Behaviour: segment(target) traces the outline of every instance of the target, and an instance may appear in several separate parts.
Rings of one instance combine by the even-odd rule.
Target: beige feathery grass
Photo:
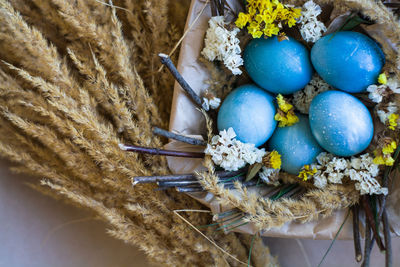
[[[15,0],[0,2],[0,155],[15,163],[13,170],[42,178],[40,186],[36,183],[34,187],[45,193],[60,195],[74,203],[95,211],[99,217],[109,222],[111,235],[138,246],[148,254],[151,260],[170,266],[236,266],[238,262],[230,258],[193,230],[172,211],[179,209],[202,209],[201,205],[186,195],[171,191],[155,191],[152,185],[138,185],[132,188],[131,181],[132,176],[168,173],[166,158],[145,155],[129,154],[120,150],[117,144],[122,143],[156,147],[162,147],[162,141],[152,134],[152,126],[167,127],[173,88],[173,80],[166,70],[156,73],[160,65],[157,54],[171,49],[182,33],[188,1],[178,4],[174,1],[134,0],[109,1],[107,6],[95,0],[64,1],[60,0]],[[249,240],[243,240],[233,233],[227,235],[207,229],[203,233],[211,238],[222,248],[243,262],[247,262]],[[211,222],[211,216],[203,213],[189,213],[184,216],[192,225],[203,225]],[[270,253],[259,241],[253,249],[254,266],[261,262],[259,253]],[[265,256],[267,263],[275,263],[274,259]],[[114,9],[113,5],[120,6],[125,9]],[[175,18],[177,24],[170,23]]]

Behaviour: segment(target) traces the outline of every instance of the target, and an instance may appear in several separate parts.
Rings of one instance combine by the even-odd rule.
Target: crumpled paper
[[[193,22],[203,8],[206,1],[192,0],[185,29],[192,25],[182,44],[177,68],[196,93],[200,94],[208,88],[204,82],[209,78],[207,71],[198,60],[201,51],[204,45],[204,41],[205,33],[208,27],[208,21],[211,17],[211,10],[209,4],[205,9],[197,21],[193,24]],[[347,210],[340,210],[335,212],[332,216],[307,223],[290,222],[279,228],[273,228],[267,231],[262,231],[261,236],[293,238],[332,239],[336,234],[347,214]],[[170,131],[198,138],[205,134],[205,123],[203,115],[198,111],[189,98],[178,84],[175,84],[170,121]],[[202,170],[201,160],[197,159],[190,159],[167,157],[169,167],[173,173],[190,173],[196,170]],[[210,208],[214,214],[224,211],[231,207],[222,207],[217,198],[213,194],[205,192],[191,193],[189,195]],[[187,151],[201,151],[205,149],[176,141],[172,141],[165,146],[169,149]],[[352,220],[350,215],[337,239],[352,239]],[[254,234],[257,232],[253,224],[248,224],[234,229],[235,232]],[[227,0],[228,12],[232,11],[236,13],[240,11],[240,4],[234,0]],[[388,202],[388,211],[391,213],[396,210],[393,207],[400,203],[400,197],[396,198],[391,197]],[[389,218],[396,218],[396,222],[400,222],[400,215],[395,216],[390,214]],[[397,229],[394,233],[400,233],[400,223],[394,224]],[[393,194],[400,190],[400,184],[398,188]]]

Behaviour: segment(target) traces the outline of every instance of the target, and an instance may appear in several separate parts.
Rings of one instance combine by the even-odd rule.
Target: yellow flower
[[[395,130],[397,125],[398,125],[397,120],[399,119],[399,115],[397,114],[392,113],[388,118],[389,124],[389,129],[394,130]]]
[[[247,0],[247,13],[240,12],[235,23],[238,28],[242,28],[247,25],[248,25],[247,29],[249,34],[250,34],[255,38],[260,38],[263,34],[267,37],[274,35],[278,35],[282,24],[287,24],[290,28],[298,22],[295,20],[301,16],[301,9],[291,8],[285,6],[277,0]]]
[[[313,176],[317,171],[316,167],[311,169],[310,165],[304,165],[302,169],[299,173],[298,177],[303,179],[303,181],[307,181],[309,176]]]
[[[276,97],[279,108],[280,109],[284,112],[286,113],[287,112],[293,108],[293,106],[289,103],[287,103],[281,94],[277,94],[279,95]]]
[[[250,15],[248,14],[246,14],[242,12],[240,12],[238,16],[238,18],[235,22],[236,26],[241,29],[250,21]]]
[[[397,148],[397,144],[396,141],[393,140],[390,144],[387,145],[382,148],[382,152],[385,156],[386,155],[393,153],[396,148]]]
[[[394,160],[391,156],[387,156],[379,155],[381,156],[377,156],[373,159],[373,163],[379,165],[393,166],[394,162]]]
[[[281,155],[276,151],[272,151],[269,156],[270,156],[270,164],[272,168],[276,169],[280,169],[281,165]]]
[[[279,121],[278,127],[284,127],[293,125],[299,121],[298,117],[296,116],[294,112],[293,105],[292,105],[285,100],[281,94],[280,94],[276,97],[279,108],[279,109],[277,113],[274,118],[277,121]]]
[[[387,84],[387,77],[385,73],[381,73],[378,77],[378,82],[381,84]]]

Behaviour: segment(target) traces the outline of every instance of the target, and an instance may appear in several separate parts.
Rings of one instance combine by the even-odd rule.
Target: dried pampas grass
[[[110,224],[110,234],[129,243],[137,245],[146,252],[153,261],[172,266],[226,266],[239,264],[193,230],[172,211],[185,208],[202,209],[201,205],[187,196],[171,191],[155,191],[152,185],[131,186],[131,176],[168,173],[166,158],[125,153],[119,149],[118,144],[123,143],[156,147],[162,147],[162,141],[152,134],[152,126],[165,127],[168,121],[173,82],[166,70],[155,72],[159,67],[157,52],[169,51],[182,32],[184,17],[188,3],[178,4],[174,1],[142,0],[124,0],[113,2],[124,9],[116,9],[93,0],[64,1],[60,0],[14,0],[0,2],[0,155],[15,163],[13,170],[42,178],[39,189],[46,193],[60,195],[74,203],[93,210]],[[218,245],[241,261],[246,263],[249,247],[249,240],[243,239],[232,233],[227,235],[206,229],[205,234],[214,240]],[[253,266],[275,264],[275,260],[269,256],[268,249],[257,239],[253,247]],[[187,213],[182,215],[195,226],[207,224],[212,217],[204,213]],[[171,18],[178,19],[175,25],[169,22]]]

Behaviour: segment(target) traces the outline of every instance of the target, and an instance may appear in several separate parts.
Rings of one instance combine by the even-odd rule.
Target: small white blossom
[[[256,148],[254,144],[247,143],[243,143],[235,139],[236,135],[232,127],[227,130],[220,131],[219,135],[214,136],[211,141],[211,144],[208,144],[204,152],[208,155],[211,155],[214,163],[229,171],[234,171],[239,169],[243,167],[247,164],[261,163],[263,158],[266,153],[264,149],[260,149]]]
[[[223,61],[225,66],[235,75],[239,75],[243,72],[238,67],[243,65],[243,60],[240,55],[241,49],[239,45],[240,41],[236,36],[240,30],[236,28],[230,31],[225,28],[224,16],[214,16],[209,21],[209,27],[206,33],[205,46],[201,53],[204,57],[210,61],[218,60]]]
[[[304,89],[294,93],[293,97],[293,103],[296,108],[301,112],[305,114],[308,114],[309,107],[311,102],[314,97],[320,93],[331,89],[331,87],[316,74],[315,74],[311,80],[308,85],[306,85]]]
[[[389,102],[387,106],[386,105],[385,110],[381,109],[379,109],[376,111],[378,116],[380,120],[383,124],[386,124],[386,122],[391,114],[396,113],[398,109],[395,103],[393,102]]]
[[[374,84],[367,87],[367,90],[369,93],[368,97],[374,102],[376,103],[380,103],[381,102],[383,98],[383,94],[385,91],[387,87],[386,85],[376,85]]]
[[[398,80],[394,78],[389,78],[387,81],[386,86],[395,93],[400,93],[400,89]]]
[[[279,172],[279,169],[277,169],[264,167],[263,166],[262,171],[259,172],[259,177],[267,184],[273,185],[277,186],[279,183],[279,181],[277,181]]]
[[[379,182],[375,179],[378,175],[379,171],[378,165],[373,163],[373,158],[368,153],[349,159],[335,157],[331,154],[324,152],[318,155],[317,158],[318,164],[313,164],[312,167],[318,170],[313,176],[314,185],[318,188],[324,188],[328,183],[333,184],[343,184],[343,179],[348,178],[355,182],[355,188],[359,191],[361,195],[368,194],[388,194],[388,189],[380,186]]]
[[[203,101],[202,108],[207,111],[211,108],[212,109],[217,109],[219,106],[221,102],[221,99],[214,97],[210,99],[205,97],[203,97]]]
[[[318,21],[317,16],[321,14],[322,11],[320,6],[316,4],[311,0],[303,5],[299,21],[300,25],[301,23],[300,32],[302,36],[305,41],[314,43],[321,38],[322,34],[327,30],[326,26],[320,21]]]

